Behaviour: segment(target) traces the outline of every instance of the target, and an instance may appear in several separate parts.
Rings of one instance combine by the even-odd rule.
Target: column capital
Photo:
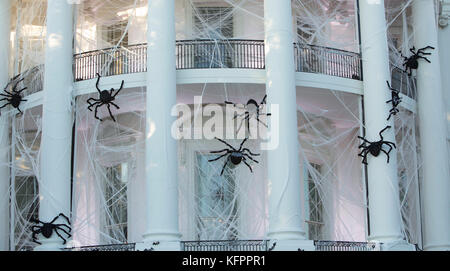
[[[438,22],[440,27],[443,28],[447,27],[449,22],[450,16],[450,0],[440,0],[439,15]]]

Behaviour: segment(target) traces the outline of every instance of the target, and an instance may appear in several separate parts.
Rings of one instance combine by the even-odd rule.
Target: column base
[[[381,251],[416,251],[416,246],[408,243],[408,242],[404,240],[401,240],[397,241],[382,243],[381,246]]]
[[[65,245],[63,245],[61,240],[56,238],[54,239],[47,239],[41,240],[43,239],[37,240],[42,243],[41,244],[37,246],[32,250],[37,251],[61,251],[64,249]]]
[[[271,251],[315,251],[315,247],[314,242],[313,240],[270,240],[268,249]]]
[[[140,243],[136,243],[135,250],[138,251],[181,251],[181,242],[179,241],[150,241],[151,242],[147,241]]]
[[[428,245],[424,246],[424,250],[427,251],[450,251],[450,244],[430,244],[432,245]]]

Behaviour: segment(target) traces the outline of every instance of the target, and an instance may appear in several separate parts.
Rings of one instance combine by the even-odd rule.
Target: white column
[[[9,156],[10,152],[10,143],[9,134],[10,128],[8,115],[3,113],[0,117],[0,251],[9,250],[9,198],[10,170],[10,160]],[[10,36],[10,24],[11,4],[10,0],[0,1],[0,37],[3,37],[0,43],[0,89],[2,90],[7,84],[9,80],[9,75],[8,70],[9,66]],[[2,101],[0,105],[3,105],[5,101]]]
[[[386,103],[392,97],[385,81],[391,82],[389,68],[389,54],[387,40],[387,28],[384,1],[360,0],[359,3],[361,20],[360,25],[364,79],[364,108],[366,139],[372,142],[380,140],[379,133],[388,125],[392,127],[383,133],[384,140],[396,143],[393,118],[387,121],[391,105]],[[396,244],[403,239],[401,228],[401,218],[397,169],[397,152],[394,148],[390,153],[390,160],[387,164],[387,157],[382,151],[377,158],[367,153],[368,197],[369,222],[370,232],[369,239],[387,244]],[[391,245],[387,245],[388,249],[397,249]]]
[[[65,0],[48,0],[47,7],[47,36],[45,52],[45,67],[43,97],[42,135],[41,146],[39,192],[40,196],[39,209],[39,220],[49,222],[61,212],[70,218],[70,196],[72,128],[73,122],[71,108],[71,102],[73,82],[72,69],[73,49],[73,7]],[[56,250],[62,247],[63,241],[54,233],[49,240],[40,235],[39,241],[43,244],[34,249],[38,250]],[[62,219],[58,219],[55,223],[68,223]]]
[[[311,241],[305,241],[305,233],[302,227],[301,195],[299,149],[297,126],[297,112],[295,78],[292,17],[291,1],[265,0],[264,5],[266,70],[266,87],[268,105],[279,105],[279,115],[272,113],[272,121],[279,121],[279,131],[271,131],[271,135],[279,133],[279,146],[275,149],[267,151],[268,156],[269,200],[269,227],[268,238],[277,242],[275,249],[283,250],[314,249]]]
[[[175,0],[150,0],[148,4],[148,31],[147,35],[148,45],[147,99],[145,152],[146,150],[146,193],[147,197],[146,204],[146,232],[144,236],[144,241],[147,245],[159,241],[160,245],[154,246],[154,250],[180,250],[180,245],[179,241],[181,236],[178,227],[178,183],[177,178],[178,166],[177,143],[171,134],[171,127],[175,119],[171,114],[171,109],[176,103],[175,28]]]
[[[423,167],[421,190],[423,217],[424,250],[450,250],[450,192],[449,165],[446,118],[444,108],[440,65],[437,30],[434,1],[430,0],[414,0],[412,9],[414,24],[414,39],[416,49],[432,45],[436,50],[429,50],[433,54],[427,57],[432,63],[420,60],[419,67],[417,71],[417,82],[419,121],[421,152]],[[444,70],[445,76],[449,77],[448,70]],[[445,62],[450,59],[441,59]],[[447,46],[442,50],[448,50]]]

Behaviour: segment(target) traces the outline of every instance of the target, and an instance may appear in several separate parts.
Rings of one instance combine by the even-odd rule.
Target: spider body
[[[20,113],[23,113],[20,109],[19,107],[22,101],[27,101],[25,98],[24,100],[21,93],[28,87],[26,87],[20,90],[17,90],[17,87],[20,82],[24,80],[24,79],[18,80],[14,86],[13,86],[11,91],[7,90],[12,81],[14,81],[17,77],[7,84],[7,85],[4,89],[5,94],[0,94],[0,96],[6,97],[1,99],[0,100],[1,101],[7,100],[7,103],[0,107],[0,109],[6,107],[7,105],[11,105],[12,107],[17,109]]]
[[[405,59],[404,60],[403,66],[405,67],[405,73],[406,71],[410,77],[413,69],[418,69],[419,65],[418,59],[423,59],[429,63],[431,63],[430,60],[423,56],[430,55],[431,55],[431,53],[427,53],[423,51],[430,49],[434,50],[435,48],[431,46],[427,46],[416,51],[415,47],[411,48],[410,51],[413,55],[409,57],[401,56]]]
[[[71,227],[65,224],[54,224],[54,223],[59,217],[63,217],[67,222],[70,226],[70,222],[69,220],[64,214],[60,213],[59,215],[54,218],[51,222],[43,222],[39,220],[33,219],[31,219],[31,222],[38,224],[31,227],[32,233],[33,242],[40,244],[41,244],[37,239],[36,235],[41,234],[47,239],[51,237],[54,231],[63,241],[63,245],[64,244],[66,243],[66,239],[61,235],[59,231],[63,231],[67,236],[67,238],[71,238],[70,230],[71,232]]]
[[[271,114],[269,113],[262,114],[261,111],[266,102],[267,95],[266,94],[259,105],[257,101],[253,99],[249,99],[243,109],[245,110],[244,113],[236,115],[233,119],[244,116],[240,123],[238,130],[239,131],[241,127],[243,122],[247,120],[247,128],[249,132],[250,130],[250,118],[255,115],[256,120],[261,123],[267,128],[267,124],[263,123],[260,119],[260,116],[266,115],[267,116],[271,116]],[[230,104],[236,106],[238,105],[236,104],[225,100],[225,104]]]
[[[99,86],[99,82],[101,77],[100,74],[97,73],[98,78],[96,83],[96,87],[99,94],[99,99],[91,98],[90,97],[87,101],[88,105],[89,103],[88,110],[92,111],[92,107],[96,106],[95,107],[95,118],[101,121],[103,120],[99,118],[98,118],[97,114],[98,108],[104,105],[106,105],[109,113],[114,122],[116,121],[114,117],[111,112],[110,106],[112,105],[118,109],[120,109],[120,107],[114,103],[116,95],[123,89],[124,82],[123,79],[120,88],[116,91],[118,92],[114,93],[115,89],[111,88],[108,92],[108,90],[100,90]]]
[[[402,100],[399,95],[400,91],[395,89],[391,87],[388,81],[386,81],[388,86],[391,91],[391,100],[390,100],[385,103],[392,103],[392,108],[390,111],[389,117],[386,119],[388,120],[390,119],[392,115],[396,115],[399,111],[397,108],[397,107],[400,103]]]
[[[362,137],[358,136],[358,138],[362,139],[364,142],[357,148],[362,148],[362,152],[357,155],[363,157],[363,159],[362,163],[366,164],[367,166],[367,154],[371,153],[370,154],[376,157],[380,155],[381,151],[385,153],[387,157],[387,163],[389,163],[389,153],[393,150],[391,149],[396,148],[396,147],[395,143],[387,141],[384,141],[382,134],[387,129],[391,128],[391,126],[387,126],[379,133],[380,139],[381,140],[377,141],[371,142]],[[387,145],[389,148],[388,152],[383,149],[383,145]]]
[[[218,160],[226,156],[227,156],[227,158],[222,168],[220,176],[221,175],[222,177],[225,167],[227,166],[228,162],[230,162],[235,166],[239,165],[242,162],[249,168],[251,172],[253,172],[251,166],[247,163],[247,159],[257,163],[260,163],[251,157],[254,156],[258,156],[261,154],[256,154],[251,152],[248,148],[243,148],[244,143],[246,142],[248,138],[244,139],[241,143],[239,149],[237,149],[232,146],[226,142],[220,139],[216,138],[219,141],[223,143],[229,147],[228,149],[224,149],[217,151],[212,151],[209,153],[219,154],[224,153],[218,157],[214,159],[209,160],[209,162],[213,162]]]

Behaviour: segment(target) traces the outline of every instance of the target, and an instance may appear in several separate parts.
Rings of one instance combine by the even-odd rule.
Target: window
[[[127,233],[127,193],[128,171],[128,163],[123,163],[116,166],[106,168],[105,198],[107,208],[106,217],[106,229],[109,236],[119,243],[126,243],[128,234]]]
[[[116,24],[111,25],[107,26],[105,30],[106,40],[109,46],[114,47],[124,47],[128,46],[128,31],[126,32],[127,25],[127,21],[123,21]],[[126,54],[123,54],[123,49],[118,49],[112,52],[110,65],[109,68],[109,72],[111,75],[127,73],[126,68],[127,70],[127,63]]]
[[[313,164],[309,167],[305,164],[304,176],[305,184],[305,218],[307,227],[308,239],[313,240],[323,240],[323,235],[324,217],[323,219],[324,209],[323,202],[320,195],[318,186],[314,180],[315,178],[317,182],[317,177],[314,178],[313,176],[318,176],[321,171],[321,166],[317,164]]]
[[[237,203],[236,196],[234,175],[232,171],[226,168],[222,176],[220,174],[223,164],[219,163],[213,164],[207,161],[216,157],[212,155],[197,153],[196,184],[197,226],[197,236],[198,240],[233,240],[237,239],[237,227],[238,223],[237,218]]]
[[[195,36],[199,39],[204,39],[208,40],[196,48],[195,47],[194,56],[195,68],[215,68],[232,67],[232,57],[233,46],[222,41],[233,37],[233,22],[232,9],[225,7],[198,7],[194,13],[194,30]]]
[[[31,218],[39,219],[38,214],[39,205],[38,196],[38,183],[35,176],[19,176],[15,178],[15,204],[16,202],[15,210],[16,210],[14,219],[15,225],[15,243],[16,245],[15,250],[31,250],[33,246],[31,244],[31,233],[30,227],[33,225],[29,222]]]

